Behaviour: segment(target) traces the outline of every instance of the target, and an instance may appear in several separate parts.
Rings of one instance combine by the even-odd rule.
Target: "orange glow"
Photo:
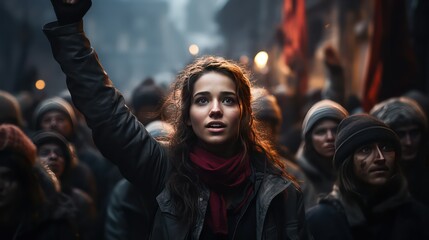
[[[46,86],[45,81],[40,79],[41,80],[37,80],[35,84],[36,89],[41,90],[43,90],[45,87]]]

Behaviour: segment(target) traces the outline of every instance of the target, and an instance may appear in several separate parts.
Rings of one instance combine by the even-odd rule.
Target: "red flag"
[[[306,94],[308,77],[306,62],[307,44],[307,27],[306,23],[305,0],[285,0],[283,7],[283,17],[282,30],[284,42],[283,53],[285,62],[297,76],[298,84],[298,89],[301,94]]]
[[[373,24],[373,32],[370,49],[367,70],[365,78],[363,98],[363,110],[368,111],[377,103],[388,98],[401,95],[410,89],[413,85],[415,73],[415,60],[413,51],[411,47],[408,31],[406,9],[404,0],[375,0]]]

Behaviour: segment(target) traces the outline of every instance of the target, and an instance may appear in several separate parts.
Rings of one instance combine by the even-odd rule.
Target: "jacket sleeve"
[[[67,78],[67,86],[71,94],[73,102],[79,111],[83,113],[88,125],[92,130],[94,142],[102,154],[118,166],[123,176],[133,183],[145,189],[145,193],[154,198],[164,187],[166,174],[168,166],[166,151],[159,143],[150,136],[144,127],[129,110],[122,95],[115,87],[100,63],[96,53],[85,35],[82,22],[61,26],[54,22],[44,26],[43,31],[50,42],[54,58],[60,65]]]

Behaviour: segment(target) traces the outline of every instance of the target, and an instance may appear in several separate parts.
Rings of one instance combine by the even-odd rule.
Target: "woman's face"
[[[333,158],[335,151],[335,145],[334,145],[336,137],[336,133],[338,124],[337,122],[329,119],[324,119],[326,120],[322,120],[314,126],[311,135],[312,143],[314,148],[318,153],[324,157],[329,158]]]
[[[42,145],[41,145],[38,150],[38,156],[42,163],[47,165],[51,171],[55,174],[57,178],[60,178],[64,171],[65,167],[65,160],[64,153],[61,147],[56,144],[52,143],[46,143]]]
[[[188,125],[192,126],[193,131],[199,139],[200,143],[207,149],[219,154],[226,155],[231,155],[235,150],[235,144],[238,138],[241,112],[239,101],[236,91],[236,86],[232,79],[222,74],[215,72],[208,72],[203,75],[195,82],[192,97],[190,109],[190,118]]]
[[[353,156],[354,168],[354,172],[357,178],[366,183],[373,186],[382,186],[393,176],[395,169],[394,163],[396,155],[394,149],[389,143],[373,143],[363,146],[355,151]]]

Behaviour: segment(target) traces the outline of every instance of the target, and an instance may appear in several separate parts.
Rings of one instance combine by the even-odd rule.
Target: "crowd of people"
[[[381,101],[368,112],[346,106],[341,87],[335,86],[301,108],[305,110],[294,124],[285,120],[281,95],[252,84],[248,71],[233,61],[213,56],[199,57],[179,73],[169,89],[157,85],[153,79],[147,78],[134,90],[130,99],[125,99],[101,65],[97,55],[84,33],[82,18],[92,5],[90,0],[71,1],[51,0],[58,20],[44,26],[43,30],[51,44],[53,55],[66,75],[68,90],[38,102],[30,113],[23,111],[17,97],[7,91],[0,91],[0,237],[4,239],[235,239],[429,239],[429,179],[428,98],[416,91]]]

